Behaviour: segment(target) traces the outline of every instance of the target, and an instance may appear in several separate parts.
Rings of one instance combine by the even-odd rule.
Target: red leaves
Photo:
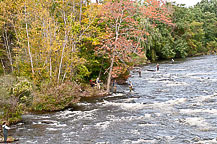
[[[125,66],[114,66],[112,72],[112,76],[113,78],[117,78],[120,74],[124,74],[126,72],[126,68],[123,67]]]
[[[144,3],[148,6],[146,7],[141,8],[141,13],[148,18],[155,20],[157,20],[167,24],[171,24],[171,19],[167,16],[169,16],[169,11],[166,6],[165,3],[165,1],[161,0],[148,0]]]
[[[139,46],[141,41],[145,41],[143,35],[149,36],[150,35],[145,29],[145,19],[157,20],[167,24],[171,24],[171,20],[168,17],[169,13],[166,8],[164,0],[146,0],[142,6],[135,1],[135,2],[128,0],[118,0],[120,1],[107,2],[102,6],[101,19],[105,24],[105,32],[107,33],[107,37],[103,40],[102,45],[98,50],[106,55],[111,58],[112,55],[115,55],[115,63],[124,63],[130,60],[130,55],[135,52],[138,54],[143,54],[142,50]],[[113,71],[117,71],[118,67],[117,69]]]

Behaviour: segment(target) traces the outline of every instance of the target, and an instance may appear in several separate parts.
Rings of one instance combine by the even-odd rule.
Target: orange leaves
[[[162,0],[146,0],[143,5],[139,4],[137,1],[125,0],[116,1],[108,2],[102,5],[102,9],[100,17],[101,18],[100,23],[104,23],[105,29],[105,33],[107,33],[107,37],[102,40],[100,49],[97,50],[104,54],[107,59],[108,57],[111,62],[114,55],[115,59],[115,64],[120,65],[124,65],[130,61],[133,53],[140,55],[144,54],[143,49],[139,46],[141,46],[141,42],[145,43],[144,42],[149,34],[146,29],[147,22],[151,20],[152,22],[156,20],[167,24],[171,24],[171,19],[167,17],[170,15],[165,6],[165,2]],[[113,77],[115,77],[122,71],[121,68],[116,66],[112,72]]]
[[[145,32],[145,35],[147,36],[151,35],[147,32]]]
[[[151,19],[156,20],[157,20],[166,24],[172,25],[171,24],[171,19],[167,16],[169,16],[170,12],[167,7],[166,8],[165,1],[163,0],[146,0],[146,2],[144,2],[146,5],[146,7],[141,8],[141,14],[142,12],[143,16],[145,16]]]
[[[120,74],[122,74],[126,72],[126,68],[123,66],[114,66],[112,72],[112,76],[113,78],[117,78]]]

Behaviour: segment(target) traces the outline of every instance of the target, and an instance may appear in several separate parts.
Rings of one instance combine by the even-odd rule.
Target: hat
[[[3,121],[2,125],[6,124],[8,122],[4,121]]]

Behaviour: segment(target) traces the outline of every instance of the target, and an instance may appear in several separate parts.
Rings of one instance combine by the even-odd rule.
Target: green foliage
[[[187,51],[188,49],[188,45],[186,41],[185,41],[181,38],[180,38],[176,40],[174,44],[175,46],[174,51],[175,49],[176,57],[178,57],[184,58],[188,55]]]
[[[211,41],[207,43],[207,47],[209,52],[212,53],[216,53],[217,51],[217,39],[216,37],[216,41]]]
[[[75,77],[72,77],[73,80],[76,80],[83,81],[85,77],[89,76],[90,74],[90,73],[88,69],[85,65],[78,65],[76,68],[76,73]]]
[[[36,93],[35,93],[33,101],[32,110],[37,111],[52,111],[61,110],[79,101],[80,97],[79,97],[81,90],[80,86],[75,83],[70,82],[66,82],[57,87],[49,86],[45,87],[40,91]]]
[[[17,84],[17,81],[15,77],[10,75],[5,75],[7,76],[1,76],[0,79],[0,106],[1,104],[0,111],[0,120],[5,120],[11,123],[15,123],[21,120],[21,116],[24,111],[25,105],[19,99],[19,98],[14,95],[13,95],[11,90],[13,86]]]
[[[133,60],[132,61],[134,65],[142,65],[146,64],[148,60],[146,56],[147,55],[139,55],[141,56],[136,55],[132,57]]]
[[[12,86],[11,90],[11,94],[16,97],[18,98],[19,102],[20,103],[27,104],[25,105],[30,105],[32,101],[32,85],[29,81],[25,79],[20,78],[16,81],[18,82]]]

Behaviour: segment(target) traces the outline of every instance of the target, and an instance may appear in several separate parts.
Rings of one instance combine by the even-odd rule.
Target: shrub
[[[21,120],[21,116],[27,103],[31,103],[31,100],[27,98],[30,98],[32,86],[30,82],[25,79],[21,78],[18,78],[11,75],[7,75],[5,76],[0,77],[0,119],[8,121],[10,123],[15,123]]]
[[[71,82],[66,82],[58,86],[48,86],[42,89],[41,91],[34,94],[32,109],[32,110],[39,111],[55,111],[64,109],[70,106],[79,101],[80,97],[79,95],[80,95],[81,90],[80,86],[75,83]]]

